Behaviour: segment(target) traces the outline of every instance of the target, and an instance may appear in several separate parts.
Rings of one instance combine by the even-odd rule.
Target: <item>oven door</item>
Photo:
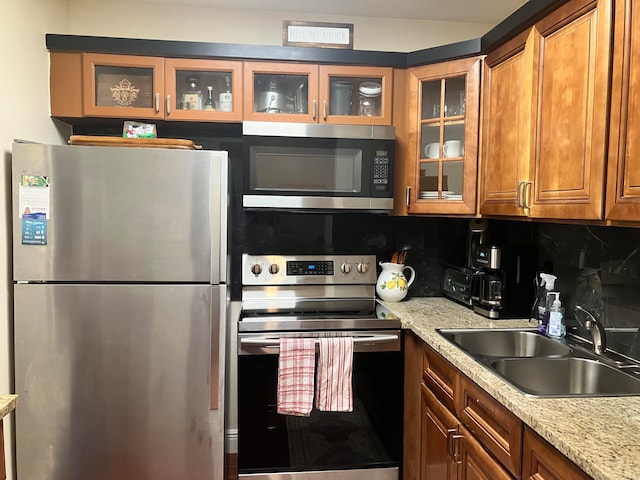
[[[401,349],[401,334],[399,330],[371,331],[256,333],[238,334],[238,467],[240,479],[271,480],[398,480],[402,454],[403,364]],[[309,418],[281,415],[276,412],[279,338],[283,335],[302,335],[309,337],[344,335],[354,337],[353,380],[354,408],[352,412],[321,412],[314,408]]]

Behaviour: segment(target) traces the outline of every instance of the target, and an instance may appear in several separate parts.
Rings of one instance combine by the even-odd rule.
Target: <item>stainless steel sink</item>
[[[640,362],[615,352],[607,351],[600,355],[593,353],[591,345],[583,339],[569,335],[563,340],[556,340],[541,335],[534,329],[439,329],[438,332],[466,353],[526,395],[536,397],[583,397],[640,395]]]
[[[506,358],[493,361],[490,366],[501,376],[510,383],[527,394],[539,397],[605,396],[640,395],[640,380],[615,368],[591,359],[570,357],[562,358]]]
[[[530,357],[561,356],[568,355],[573,350],[560,342],[539,334],[534,330],[508,330],[486,329],[462,329],[452,330],[438,330],[443,336],[471,355],[479,355],[493,357]]]

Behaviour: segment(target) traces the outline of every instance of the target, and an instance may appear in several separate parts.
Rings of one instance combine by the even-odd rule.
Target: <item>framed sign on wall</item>
[[[283,22],[283,46],[303,46],[327,48],[336,48],[353,49],[353,24],[317,22],[291,21],[287,20]]]

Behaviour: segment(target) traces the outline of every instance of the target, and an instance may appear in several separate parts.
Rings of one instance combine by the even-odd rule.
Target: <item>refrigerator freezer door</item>
[[[171,150],[167,149],[66,146],[14,143],[12,159],[14,281],[108,282],[183,282],[226,283],[228,161],[226,152]],[[46,223],[45,245],[35,245],[26,226],[33,221]],[[29,178],[44,179],[46,186],[38,188],[28,185]],[[46,220],[33,220],[24,213],[47,215]]]
[[[211,411],[212,394],[221,394],[210,386],[213,363],[215,384],[222,382],[224,361],[211,360],[211,351],[219,356],[226,287],[199,285],[31,285],[17,284],[15,290],[15,382],[21,405],[16,414],[17,478],[32,480],[210,480],[222,478],[222,425],[212,425],[212,418],[223,420],[220,411]]]

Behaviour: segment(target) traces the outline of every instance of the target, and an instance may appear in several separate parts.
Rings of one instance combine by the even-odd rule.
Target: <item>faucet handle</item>
[[[596,317],[588,310],[579,305],[575,304],[575,316],[576,320],[592,333],[595,353],[600,354],[606,351],[607,346],[606,341],[606,332],[604,327]],[[583,323],[580,320],[578,316],[578,312],[583,312],[588,316],[588,320]]]

